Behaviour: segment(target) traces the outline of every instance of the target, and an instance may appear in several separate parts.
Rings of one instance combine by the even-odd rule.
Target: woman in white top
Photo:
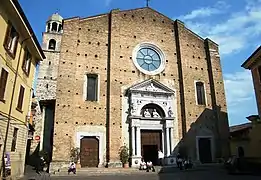
[[[152,170],[152,172],[155,172],[155,169],[152,162],[149,160],[147,163],[147,172],[149,172],[149,170]]]
[[[163,162],[164,156],[163,152],[160,150],[158,150],[158,154],[159,164],[161,166],[163,166]]]
[[[140,164],[140,168],[138,169],[142,170],[146,170],[147,168],[146,163],[142,157]]]

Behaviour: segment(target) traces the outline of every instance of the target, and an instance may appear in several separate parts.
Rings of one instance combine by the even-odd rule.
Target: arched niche
[[[151,116],[152,118],[153,116],[153,111],[157,110],[156,111],[160,117],[161,118],[165,118],[166,116],[164,110],[158,105],[153,103],[149,103],[142,107],[140,114],[144,117],[146,117],[144,114],[144,113],[146,110],[149,111],[149,112]]]

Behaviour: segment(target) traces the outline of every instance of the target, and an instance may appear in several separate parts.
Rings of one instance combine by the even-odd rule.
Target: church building
[[[158,150],[164,152],[164,161],[166,165],[174,165],[176,153],[201,163],[209,163],[214,162],[229,155],[229,146],[228,141],[229,133],[226,102],[218,45],[210,39],[205,39],[199,36],[186,27],[183,22],[171,19],[148,7],[130,10],[122,10],[116,9],[107,13],[84,18],[76,17],[64,19],[58,14],[53,14],[47,22],[46,30],[43,34],[43,49],[47,58],[40,64],[36,95],[39,101],[37,133],[41,136],[40,147],[52,155],[52,167],[58,169],[69,165],[71,149],[80,148],[80,156],[79,161],[82,167],[116,167],[121,166],[119,155],[120,146],[126,146],[129,150],[131,167],[138,167],[142,157],[157,164]]]

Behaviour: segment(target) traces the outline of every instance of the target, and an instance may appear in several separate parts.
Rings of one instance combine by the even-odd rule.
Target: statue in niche
[[[153,113],[153,118],[159,118],[160,116],[156,110],[157,109],[154,109],[152,115]]]
[[[139,105],[143,102],[141,100],[137,100],[137,104]]]
[[[171,107],[169,107],[168,114],[169,117],[173,117],[173,113],[171,109]]]
[[[132,115],[136,113],[137,107],[135,103],[131,103],[131,113]]]
[[[151,115],[148,109],[145,109],[144,113],[144,117],[151,117]]]

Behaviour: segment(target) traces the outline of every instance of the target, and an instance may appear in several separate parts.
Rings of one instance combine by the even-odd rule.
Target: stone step
[[[77,175],[91,175],[108,174],[131,174],[142,173],[146,173],[146,171],[141,171],[135,168],[79,168],[81,169],[77,169]],[[63,169],[58,172],[52,173],[52,176],[61,176],[66,175],[68,174],[67,169]],[[154,173],[158,173],[159,172],[161,168],[159,167],[155,167],[156,172]]]

